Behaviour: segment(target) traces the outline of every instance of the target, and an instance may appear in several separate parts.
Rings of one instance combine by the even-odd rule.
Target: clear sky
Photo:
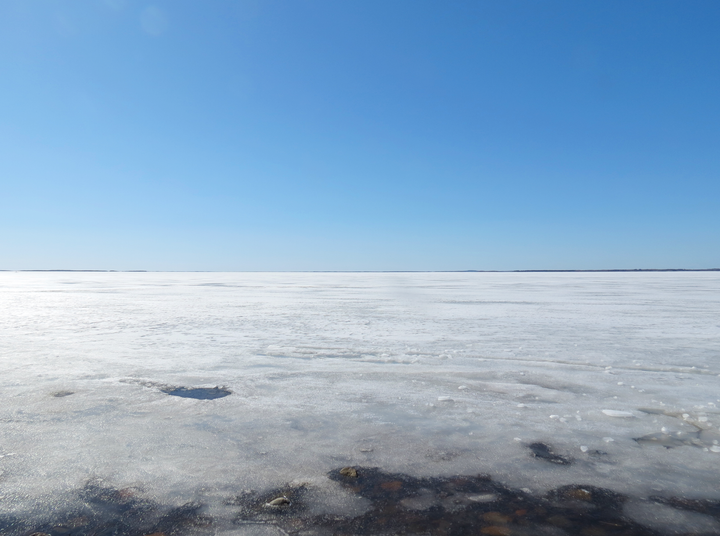
[[[282,270],[412,270],[720,267],[720,0],[568,1],[283,0],[220,1],[202,0],[3,0],[0,4],[0,269]]]

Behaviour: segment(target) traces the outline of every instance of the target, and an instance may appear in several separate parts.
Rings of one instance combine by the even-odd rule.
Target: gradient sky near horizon
[[[567,1],[284,0],[220,1],[152,0],[3,0],[0,13],[0,269],[295,270],[384,270],[708,268],[720,265],[720,1],[609,0]]]

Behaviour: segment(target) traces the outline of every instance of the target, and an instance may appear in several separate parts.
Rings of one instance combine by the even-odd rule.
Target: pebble
[[[267,505],[264,506],[275,507],[284,506],[290,504],[290,500],[285,497],[279,497],[275,499],[265,504]]]
[[[358,477],[358,473],[356,469],[352,467],[345,467],[340,470],[340,474],[347,477],[356,478]]]

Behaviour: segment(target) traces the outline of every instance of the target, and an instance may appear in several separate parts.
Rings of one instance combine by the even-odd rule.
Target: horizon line
[[[591,273],[614,272],[705,272],[720,271],[720,268],[636,268],[628,269],[618,268],[616,269],[528,269],[506,270],[476,270],[472,269],[460,270],[123,270],[101,269],[0,269],[0,272],[52,272],[75,273]]]

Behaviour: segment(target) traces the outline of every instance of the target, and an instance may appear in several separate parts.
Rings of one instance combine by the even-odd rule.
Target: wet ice
[[[208,388],[196,387],[192,388],[184,387],[169,387],[163,389],[163,392],[167,393],[168,395],[201,400],[212,400],[230,395],[232,391],[218,387]]]

